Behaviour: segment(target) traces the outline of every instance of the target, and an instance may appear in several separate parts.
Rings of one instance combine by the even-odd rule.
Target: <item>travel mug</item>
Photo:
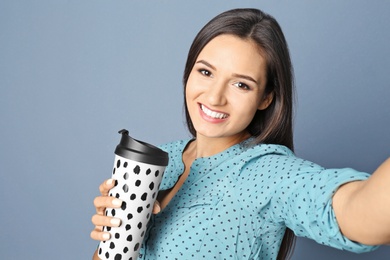
[[[153,207],[162,178],[163,173],[168,163],[168,154],[160,149],[147,143],[136,140],[130,137],[127,130],[124,129],[118,132],[122,135],[120,142],[115,149],[115,160],[111,178],[117,180],[117,185],[110,190],[109,195],[119,198],[123,201],[121,208],[106,208],[106,215],[121,219],[122,221],[120,227],[104,227],[103,231],[111,233],[111,239],[99,243],[98,254],[101,259],[126,260],[134,260],[138,258],[139,250],[145,235],[147,224],[151,216]]]

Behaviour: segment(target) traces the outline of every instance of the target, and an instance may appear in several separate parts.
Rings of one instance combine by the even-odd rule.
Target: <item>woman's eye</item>
[[[211,72],[205,69],[199,69],[199,72],[205,76],[211,77],[210,76],[212,75]]]
[[[248,90],[250,90],[250,87],[247,85],[241,82],[238,82],[234,84],[235,86],[241,89]]]

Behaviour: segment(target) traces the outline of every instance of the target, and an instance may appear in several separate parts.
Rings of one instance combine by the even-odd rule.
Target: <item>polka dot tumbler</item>
[[[106,215],[121,219],[122,222],[120,227],[104,227],[103,230],[110,233],[111,237],[109,240],[100,242],[98,252],[100,259],[124,260],[134,260],[138,258],[138,254],[146,231],[146,227],[152,213],[153,205],[155,201],[161,181],[164,169],[168,163],[168,154],[158,148],[146,143],[138,141],[129,137],[127,129],[119,131],[122,136],[120,143],[116,148],[115,153],[115,160],[112,174],[112,178],[117,180],[117,185],[111,189],[109,195],[121,199],[123,203],[121,208],[116,209],[106,208]]]

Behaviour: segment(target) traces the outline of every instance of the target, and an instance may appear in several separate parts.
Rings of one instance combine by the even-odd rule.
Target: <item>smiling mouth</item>
[[[200,104],[200,107],[203,112],[208,116],[216,119],[224,119],[228,117],[229,115],[224,113],[216,112],[209,109],[205,106],[202,104]]]

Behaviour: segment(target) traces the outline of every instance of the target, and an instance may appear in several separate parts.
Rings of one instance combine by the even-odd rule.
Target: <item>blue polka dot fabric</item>
[[[368,174],[349,169],[325,169],[313,163],[297,158],[287,147],[276,145],[260,145],[250,146],[247,140],[211,157],[196,159],[191,166],[189,175],[182,187],[165,208],[159,214],[152,216],[138,259],[276,259],[286,227],[292,229],[296,235],[311,238],[322,244],[341,249],[357,252],[369,251],[376,248],[352,242],[340,234],[331,204],[331,198],[337,188],[344,183],[369,178]],[[190,140],[174,142],[160,147],[170,154],[169,164],[165,171],[160,190],[171,189],[183,172],[182,153]]]

